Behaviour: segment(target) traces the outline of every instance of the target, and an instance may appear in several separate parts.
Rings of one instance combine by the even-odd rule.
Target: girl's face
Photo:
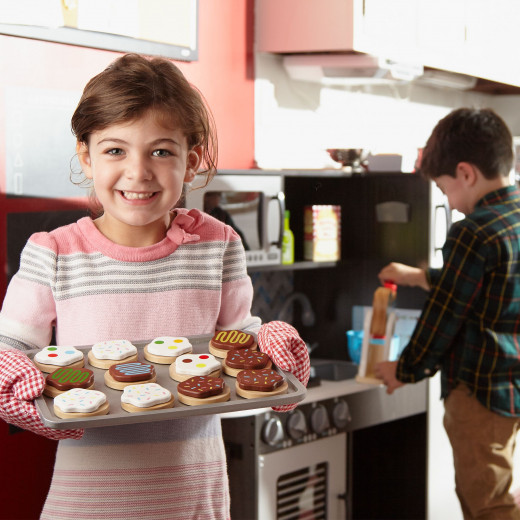
[[[199,148],[188,150],[186,138],[179,127],[165,128],[152,110],[141,117],[128,123],[116,124],[92,133],[88,145],[78,143],[77,150],[80,163],[87,178],[92,179],[97,197],[105,212],[96,222],[98,229],[111,240],[119,244],[135,247],[140,247],[156,243],[164,238],[170,222],[170,212],[181,196],[183,184],[193,180],[201,160]]]

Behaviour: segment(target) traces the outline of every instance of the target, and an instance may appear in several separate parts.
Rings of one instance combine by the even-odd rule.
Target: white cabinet
[[[260,52],[287,53],[307,53],[356,51],[407,63],[414,63],[429,67],[465,74],[507,84],[520,86],[520,63],[517,42],[517,25],[520,18],[520,2],[515,0],[389,0],[256,0],[256,50]]]

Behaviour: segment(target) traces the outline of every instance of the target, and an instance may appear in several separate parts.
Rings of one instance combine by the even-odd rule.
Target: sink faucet
[[[289,321],[290,313],[294,302],[299,302],[302,311],[301,318],[302,324],[306,326],[312,326],[315,322],[315,315],[308,297],[305,294],[298,292],[293,293],[286,299],[279,312],[278,317],[279,321]]]

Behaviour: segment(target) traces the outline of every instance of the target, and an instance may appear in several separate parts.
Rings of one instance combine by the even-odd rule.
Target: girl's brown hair
[[[206,175],[206,185],[216,172],[217,154],[217,139],[214,121],[211,112],[199,90],[188,82],[180,70],[168,59],[156,57],[149,59],[136,54],[127,54],[117,59],[103,71],[88,82],[71,120],[71,128],[78,142],[88,145],[92,132],[101,130],[111,125],[129,122],[141,116],[149,110],[153,110],[166,126],[177,125],[182,129],[187,141],[188,149],[198,146],[202,148],[201,175]]]

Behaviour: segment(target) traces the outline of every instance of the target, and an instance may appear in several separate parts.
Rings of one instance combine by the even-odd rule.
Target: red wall
[[[202,0],[199,4],[199,57],[197,62],[177,62],[189,80],[201,90],[213,111],[217,127],[219,143],[219,168],[234,169],[247,169],[253,166],[254,153],[253,112],[253,55],[252,50],[253,0],[234,0],[228,3],[217,0]],[[51,211],[68,209],[84,203],[82,199],[73,200],[6,198],[5,190],[6,138],[4,124],[4,86],[36,87],[44,89],[69,89],[80,92],[88,79],[102,70],[119,54],[111,52],[6,36],[0,36],[0,266],[6,266],[7,230],[7,214],[17,212]],[[1,519],[37,519],[49,484],[55,447],[55,443],[27,432],[9,434],[7,425],[0,421],[0,463],[3,485],[0,489]],[[6,268],[0,270],[0,301],[6,290]],[[70,132],[69,128],[64,128],[63,132]]]

